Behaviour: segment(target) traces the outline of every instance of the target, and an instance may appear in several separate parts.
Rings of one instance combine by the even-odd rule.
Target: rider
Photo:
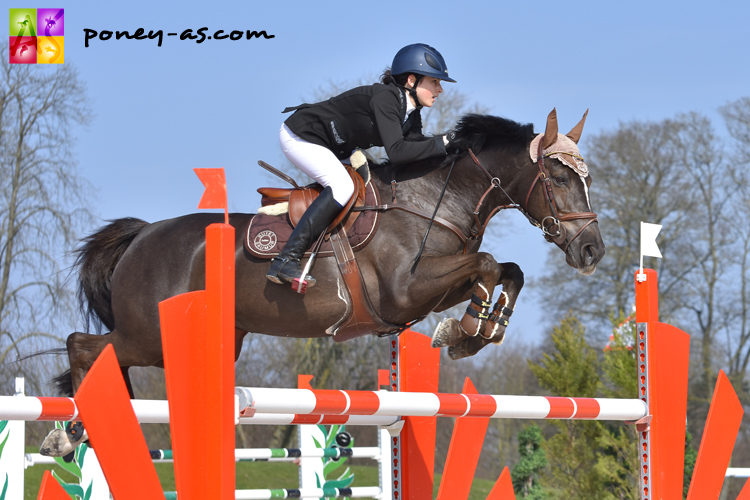
[[[304,253],[336,217],[353,194],[354,186],[341,161],[349,157],[356,148],[384,147],[391,162],[402,163],[446,154],[447,136],[423,137],[420,111],[421,107],[431,107],[442,90],[441,81],[456,82],[450,78],[443,56],[435,49],[425,44],[411,44],[398,51],[390,68],[381,77],[381,83],[355,88],[323,102],[287,108],[284,112],[295,111],[282,125],[280,131],[280,144],[285,156],[296,166],[325,188],[302,216],[281,253],[274,258],[266,277],[275,283],[292,282],[302,274],[300,260]],[[309,288],[315,284],[315,279],[308,274],[305,278]]]

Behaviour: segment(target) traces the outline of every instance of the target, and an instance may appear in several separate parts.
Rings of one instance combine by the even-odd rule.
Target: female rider
[[[432,107],[438,95],[442,92],[441,81],[456,82],[449,77],[444,59],[437,50],[425,44],[412,44],[403,48],[395,55],[391,68],[382,75],[381,83],[355,88],[323,102],[287,108],[284,112],[295,111],[282,125],[280,131],[280,143],[285,156],[296,166],[325,188],[304,213],[280,254],[273,261],[266,277],[274,283],[293,282],[295,278],[302,279],[300,261],[305,252],[336,217],[353,194],[354,186],[342,163],[356,149],[383,145],[391,162],[402,163],[446,154],[447,136],[423,137],[420,111],[422,107]],[[311,288],[315,283],[315,279],[308,274],[305,278]]]

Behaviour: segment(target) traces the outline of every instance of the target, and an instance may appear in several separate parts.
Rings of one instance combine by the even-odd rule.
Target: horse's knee
[[[516,263],[510,262],[500,264],[502,271],[500,279],[504,280],[508,280],[514,283],[519,289],[523,287],[524,283],[524,274],[520,267]]]
[[[501,272],[501,268],[497,261],[491,254],[487,253],[478,254],[479,258],[479,273],[484,276],[493,276],[498,277]],[[488,280],[489,284],[496,280]]]

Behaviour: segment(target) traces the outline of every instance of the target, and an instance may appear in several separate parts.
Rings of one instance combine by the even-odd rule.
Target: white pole
[[[378,459],[378,474],[380,490],[381,490],[380,496],[376,497],[380,500],[389,500],[393,499],[391,466],[392,462],[392,455],[391,436],[389,432],[386,428],[378,427],[378,444],[380,451],[380,456]]]
[[[5,420],[5,427],[0,434],[0,443],[6,440],[0,459],[0,493],[6,487],[5,500],[24,500],[24,469],[25,463],[23,459],[25,448],[25,425],[23,421],[14,421],[0,417],[0,420]],[[15,380],[15,396],[7,397],[16,403],[25,398],[24,379],[18,376]]]
[[[478,416],[496,418],[542,419],[546,418],[635,421],[647,415],[646,403],[638,399],[578,398],[531,396],[477,395],[395,392],[381,391],[326,391],[325,398],[318,400],[315,391],[306,389],[239,388],[249,395],[247,401],[257,413],[284,413],[307,414],[320,412],[330,414],[365,413],[369,416]]]

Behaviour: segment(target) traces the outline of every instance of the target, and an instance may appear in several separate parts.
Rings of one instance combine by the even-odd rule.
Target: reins
[[[417,254],[413,262],[412,273],[414,272],[424,250],[425,245],[430,231],[437,214],[437,212],[441,203],[449,182],[455,163],[455,159],[454,159],[449,170],[446,180],[440,194],[431,218]]]

